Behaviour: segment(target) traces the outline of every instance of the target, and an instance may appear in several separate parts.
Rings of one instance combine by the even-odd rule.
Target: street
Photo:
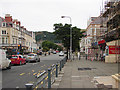
[[[40,56],[41,61],[36,63],[37,62],[26,63],[26,65],[20,65],[22,66],[16,65],[11,67],[13,68],[9,70],[3,70],[2,73],[2,88],[14,88],[18,87],[21,88],[25,88],[25,84],[28,83],[32,82],[34,84],[36,80],[35,74],[36,75],[39,73],[43,72],[44,70],[48,71],[47,70],[52,64],[56,64],[56,63],[64,58],[65,57],[61,57],[57,54],[51,54],[53,55],[45,56]]]

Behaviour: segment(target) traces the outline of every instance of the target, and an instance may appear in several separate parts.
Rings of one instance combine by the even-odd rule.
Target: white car
[[[34,53],[32,53],[28,54],[28,56],[26,57],[26,61],[29,62],[31,61],[40,62],[40,58],[39,55],[38,55]]]
[[[7,69],[5,68],[10,69],[11,69],[11,59],[10,61],[7,57],[6,59],[6,51],[1,49],[0,50],[0,56],[3,56],[1,57],[0,58],[0,69]]]
[[[64,53],[61,51],[59,54],[59,56],[64,56]]]

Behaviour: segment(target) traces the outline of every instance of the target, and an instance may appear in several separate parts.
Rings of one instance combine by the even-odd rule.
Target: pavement
[[[52,88],[100,88],[97,86],[103,85],[104,83],[108,85],[108,87],[111,87],[111,75],[113,75],[117,73],[118,73],[118,64],[116,63],[107,63],[99,61],[95,61],[85,60],[85,59],[83,56],[79,61],[76,57],[75,60],[71,61],[67,61],[67,62],[64,66],[64,67],[56,79],[54,84],[52,84]]]

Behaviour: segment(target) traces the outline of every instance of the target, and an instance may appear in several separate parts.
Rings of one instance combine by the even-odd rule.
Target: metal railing
[[[38,88],[51,88],[51,85],[55,82],[55,78],[59,76],[58,75],[64,66],[64,64],[65,64],[67,60],[66,57],[64,58],[60,61],[55,64],[53,64],[50,68],[49,67],[47,71],[43,71],[42,73],[36,75],[37,80],[34,85],[30,83],[25,84],[25,85],[27,89],[28,90],[34,89],[35,90]]]

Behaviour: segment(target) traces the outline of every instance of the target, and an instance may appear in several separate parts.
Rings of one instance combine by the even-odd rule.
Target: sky
[[[53,25],[57,23],[61,23],[66,24],[64,23],[70,24],[70,19],[68,18],[61,18],[61,16],[67,16],[71,17],[72,22],[72,26],[76,26],[81,29],[86,29],[87,27],[87,20],[91,17],[96,17],[100,15],[100,9],[104,6],[104,2],[107,0],[0,0],[0,16],[4,18],[6,13],[11,15],[13,19],[17,19],[21,22],[21,26],[23,26],[29,31],[47,31],[51,32],[55,31],[52,29],[54,28]]]

